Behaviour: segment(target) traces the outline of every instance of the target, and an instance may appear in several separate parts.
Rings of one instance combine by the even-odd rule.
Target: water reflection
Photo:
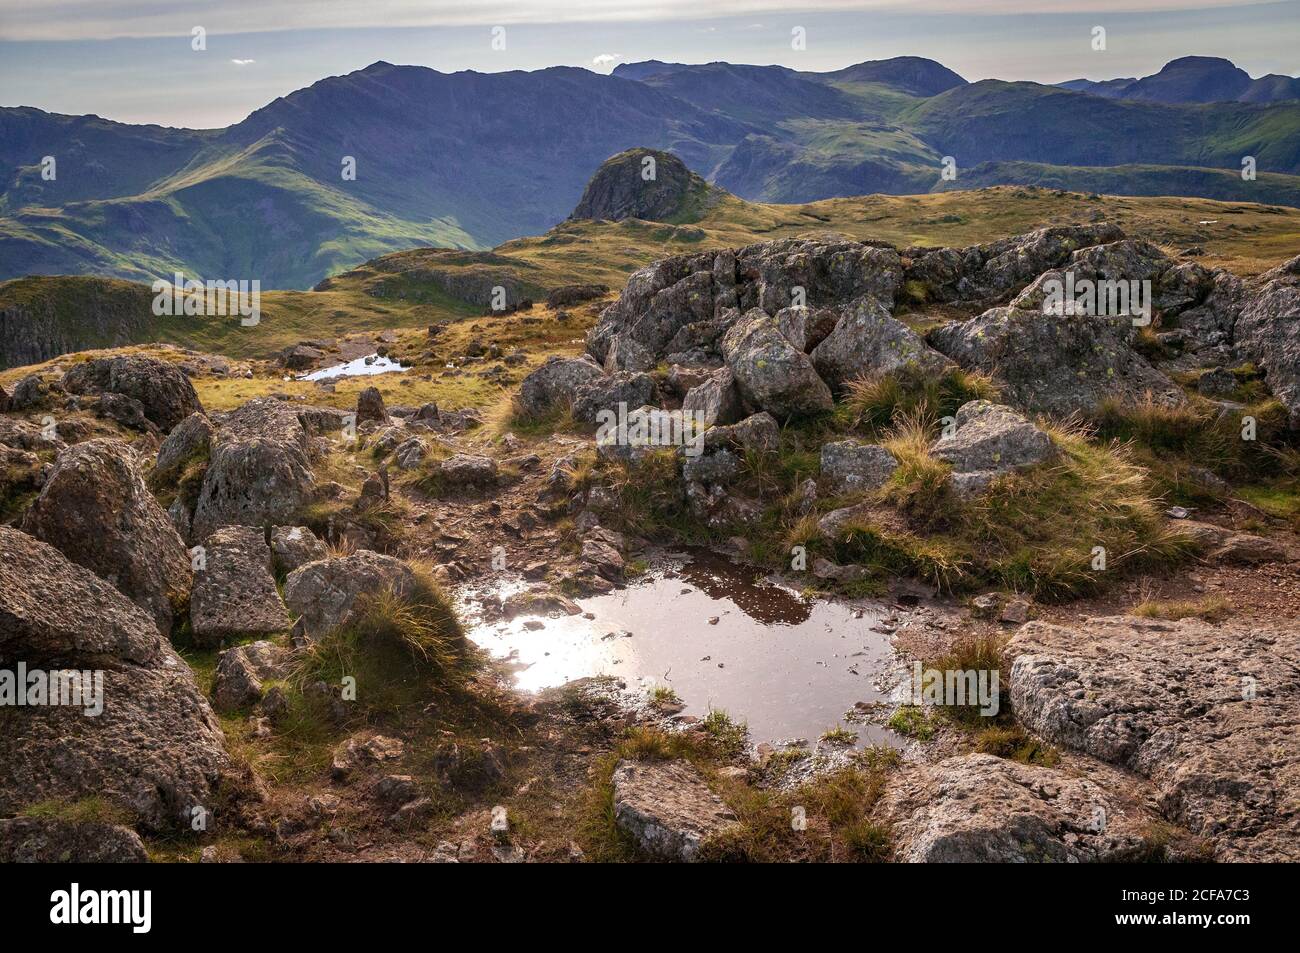
[[[518,688],[534,692],[582,677],[601,674],[621,676],[632,686],[670,685],[683,700],[688,714],[702,715],[718,707],[749,723],[752,741],[817,740],[823,731],[845,721],[844,715],[858,703],[883,702],[902,671],[885,632],[872,627],[893,613],[879,602],[841,602],[805,598],[792,589],[714,555],[693,552],[659,560],[635,583],[609,594],[577,600],[590,619],[578,615],[554,620],[530,616],[472,626],[469,635],[513,671]],[[898,739],[882,728],[856,725],[861,743],[894,742]]]

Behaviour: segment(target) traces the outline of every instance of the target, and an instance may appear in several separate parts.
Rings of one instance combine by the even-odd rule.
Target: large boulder
[[[1011,698],[1017,717],[1042,738],[1136,773],[1154,784],[1160,811],[1168,819],[1212,840],[1217,859],[1233,861],[1294,861],[1300,858],[1300,819],[1295,792],[1300,789],[1300,673],[1294,662],[1300,655],[1300,629],[1111,617],[1066,627],[1033,621],[1022,627],[1005,649],[1011,665]]]
[[[854,378],[884,374],[912,367],[926,374],[939,374],[952,365],[949,360],[929,347],[919,335],[904,324],[891,316],[887,308],[876,298],[865,297],[845,307],[832,332],[812,350],[812,362],[819,375],[832,386],[839,386]]]
[[[1143,834],[1151,820],[1134,801],[1119,797],[1091,779],[983,754],[968,754],[944,759],[932,765],[910,766],[894,776],[875,813],[890,829],[896,861],[918,863],[1025,863],[1135,860],[1147,846]]]
[[[1300,427],[1300,255],[1261,276],[1259,289],[1249,295],[1236,321],[1234,331],[1237,350],[1245,358],[1252,361],[1264,372],[1269,389],[1289,410],[1293,426]]]
[[[546,362],[527,375],[521,383],[516,400],[520,410],[527,414],[540,416],[559,406],[572,405],[580,386],[604,377],[603,368],[588,358],[566,358],[551,356]]]
[[[596,378],[579,387],[575,393],[572,405],[573,419],[590,426],[598,423],[602,412],[618,413],[620,405],[628,410],[652,403],[658,395],[654,380],[648,373],[620,371],[606,377]]]
[[[182,610],[189,596],[192,579],[189,553],[167,514],[146,488],[135,452],[127,445],[112,439],[95,439],[71,446],[58,456],[40,494],[24,516],[23,529],[55,547],[70,559],[110,582],[149,613],[162,632],[170,632],[175,612]]]
[[[662,859],[683,862],[694,862],[710,838],[724,831],[735,823],[736,816],[717,795],[710,790],[697,770],[684,761],[645,761],[623,760],[616,765],[613,775],[613,802],[615,823],[648,854]]]
[[[209,464],[195,506],[192,527],[194,539],[203,539],[220,527],[231,525],[287,524],[312,497],[316,486],[309,457],[310,433],[296,412],[285,402],[269,398],[254,399],[219,420],[219,428],[212,440]]]
[[[929,333],[932,345],[964,367],[999,377],[1004,384],[1004,395],[1018,410],[1064,416],[1076,411],[1093,412],[1108,398],[1131,403],[1147,396],[1173,405],[1184,401],[1178,385],[1154,368],[1131,346],[1133,327],[1130,319],[1093,316],[1055,316],[1032,310],[998,307],[968,321],[945,325]]]
[[[407,564],[397,559],[367,550],[360,550],[346,557],[332,558],[310,563],[291,573],[284,585],[284,597],[289,610],[297,618],[293,632],[296,641],[314,641],[354,619],[353,611],[360,595],[390,590],[400,598],[409,597],[417,590],[418,579]]]
[[[738,389],[748,403],[781,419],[813,415],[829,410],[832,406],[832,396],[826,384],[818,375],[809,357],[795,348],[781,332],[775,319],[760,309],[753,309],[733,325],[722,342],[722,354],[733,375]]]
[[[221,776],[230,769],[222,733],[190,670],[159,633],[152,617],[98,577],[65,558],[58,550],[16,530],[0,526],[0,668],[13,669],[20,661],[31,672],[73,671],[82,690],[81,704],[0,706],[0,814],[13,815],[34,804],[51,801],[70,803],[97,796],[131,812],[144,826],[157,831],[189,831],[196,812],[216,809]]]
[[[208,456],[213,432],[213,425],[203,413],[193,413],[171,430],[159,448],[152,476],[153,481],[166,481],[179,475],[190,462]]]
[[[196,571],[190,611],[192,637],[199,646],[213,646],[248,635],[262,635],[286,631],[291,623],[272,574],[271,550],[266,543],[262,530],[248,527],[230,526],[215,531],[203,543],[204,564]]]
[[[77,364],[68,370],[63,379],[63,390],[73,394],[119,394],[140,402],[147,419],[166,433],[190,415],[204,409],[188,377],[174,364],[138,355],[125,355],[108,358],[99,358]]]

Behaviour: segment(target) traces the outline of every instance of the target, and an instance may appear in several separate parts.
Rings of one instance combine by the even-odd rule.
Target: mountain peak
[[[918,96],[931,96],[968,83],[963,77],[934,60],[915,56],[900,56],[883,60],[862,62],[825,75],[837,80],[855,82],[872,82],[887,85]]]
[[[570,220],[620,220],[635,218],[653,221],[669,221],[686,215],[710,190],[708,183],[690,170],[680,158],[668,152],[635,147],[619,153],[603,162],[588,183],[578,204],[570,216]]]

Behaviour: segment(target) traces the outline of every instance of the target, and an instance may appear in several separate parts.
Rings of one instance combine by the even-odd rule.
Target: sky
[[[352,72],[379,60],[451,71],[470,69],[489,72],[569,64],[608,73],[617,63],[655,58],[681,62],[774,63],[805,70],[830,70],[866,60],[913,54],[938,60],[971,81],[986,78],[1046,82],[1148,75],[1179,55],[1223,56],[1255,76],[1273,72],[1296,76],[1300,33],[1300,0],[1262,3],[1224,0],[626,0],[153,0],[0,0],[0,105],[28,105],[60,113],[93,114],[125,122],[208,128],[231,125],[272,100],[328,76]],[[1106,50],[1092,49],[1095,26],[1106,29]],[[796,27],[807,39],[803,49],[791,44]],[[203,49],[195,49],[195,28],[203,28]]]

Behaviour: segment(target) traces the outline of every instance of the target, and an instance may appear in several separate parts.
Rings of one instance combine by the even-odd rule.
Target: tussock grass
[[[1022,763],[1050,767],[1056,767],[1060,761],[1060,753],[1056,748],[1032,736],[1022,727],[1016,724],[1001,725],[988,726],[979,732],[975,740],[975,750]]]
[[[574,433],[586,429],[573,416],[571,403],[563,402],[558,403],[542,414],[532,413],[524,409],[515,397],[507,397],[489,411],[485,425],[491,433],[501,434],[511,431],[522,437],[539,437],[561,432]]]
[[[307,648],[297,660],[289,682],[301,698],[304,686],[319,681],[337,687],[347,675],[356,679],[358,709],[369,718],[388,718],[446,695],[461,693],[479,662],[444,592],[424,567],[416,567],[416,590],[404,599],[390,589],[364,595],[354,622],[331,632]]]
[[[1089,442],[1090,432],[1077,424],[1047,424],[1047,429],[1060,454],[1057,462],[999,478],[989,491],[964,503],[957,521],[958,535],[983,556],[985,580],[1016,591],[1029,591],[1041,598],[1067,598],[1095,590],[1122,570],[1177,562],[1192,555],[1187,539],[1166,525],[1160,502],[1151,493],[1148,471],[1134,461],[1130,444]],[[1105,550],[1105,569],[1093,569],[1096,546]]]
[[[992,378],[982,373],[954,368],[939,375],[925,374],[912,363],[902,370],[883,374],[864,376],[848,382],[845,387],[845,399],[838,409],[838,417],[852,428],[878,431],[900,423],[904,418],[931,415],[938,417],[953,415],[962,404],[978,399],[997,400],[1000,390]]]
[[[1226,599],[1222,597],[1207,597],[1197,600],[1172,600],[1168,601],[1145,599],[1130,611],[1136,616],[1176,621],[1187,618],[1197,618],[1213,622],[1221,621],[1229,616],[1231,611]]]

